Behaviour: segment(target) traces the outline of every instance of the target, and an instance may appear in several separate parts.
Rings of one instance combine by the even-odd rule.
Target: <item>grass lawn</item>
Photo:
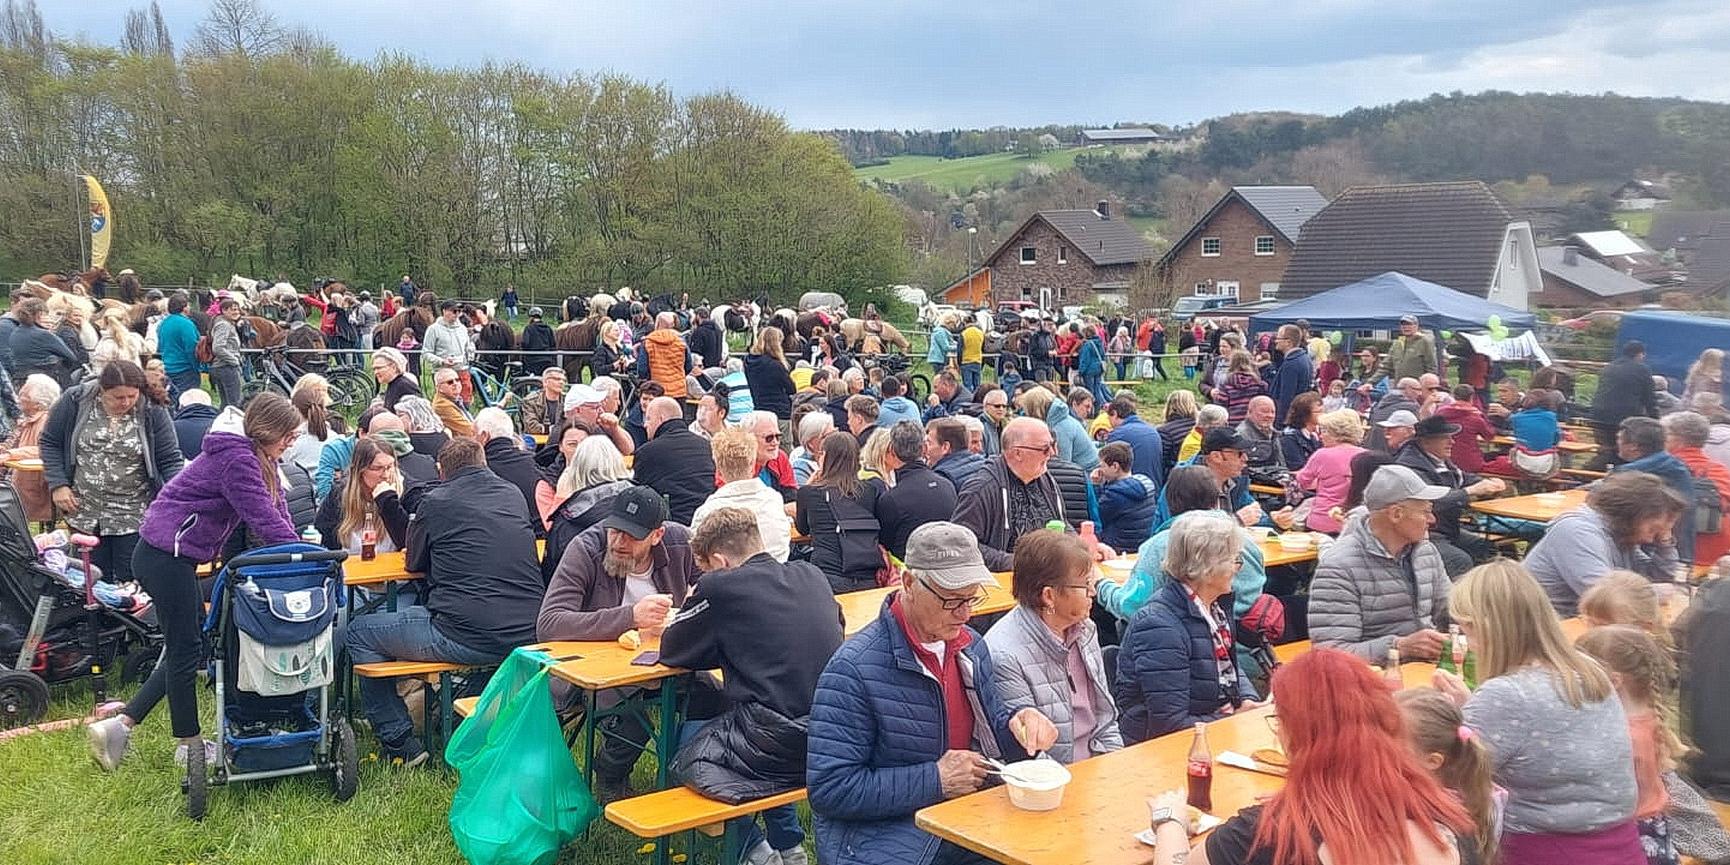
[[[360,733],[361,777],[358,793],[348,803],[336,804],[322,775],[210,789],[208,815],[201,824],[185,819],[165,702],[136,732],[128,761],[113,776],[102,773],[90,758],[83,729],[27,735],[0,745],[0,862],[36,865],[96,865],[100,863],[262,865],[337,863],[341,865],[461,865],[446,820],[457,777],[451,770],[427,768],[405,770],[381,764],[369,734]],[[644,842],[600,818],[560,856],[562,865],[613,865],[650,862]],[[89,711],[89,694],[81,685],[58,688],[50,719],[78,717]],[[653,762],[640,761],[635,787],[652,790]],[[207,731],[214,722],[211,691],[200,689]]]
[[[1032,157],[1011,153],[989,154],[959,159],[946,159],[934,156],[903,155],[891,158],[887,164],[862,167],[854,170],[857,178],[899,182],[920,180],[934,187],[960,193],[968,192],[976,188],[1007,183],[1033,163],[1042,163],[1059,172],[1073,166],[1076,158],[1083,150],[1079,148],[1064,148]]]
[[[1612,218],[1620,229],[1635,237],[1644,238],[1648,233],[1656,211],[1633,211],[1617,212]]]

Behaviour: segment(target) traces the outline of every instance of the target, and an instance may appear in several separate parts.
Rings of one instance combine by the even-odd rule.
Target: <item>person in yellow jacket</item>
[[[983,357],[983,348],[985,335],[975,319],[970,318],[960,337],[960,367],[963,385],[971,391],[976,390],[980,386]]]

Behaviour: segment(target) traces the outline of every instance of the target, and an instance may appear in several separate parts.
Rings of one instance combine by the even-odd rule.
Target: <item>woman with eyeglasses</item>
[[[1123,747],[1117,721],[1117,708],[1105,673],[1096,627],[1089,616],[1094,594],[1088,577],[1093,565],[1091,553],[1076,535],[1039,529],[1022,537],[1017,543],[1011,588],[1018,604],[989,630],[984,638],[995,666],[994,684],[999,698],[1009,705],[1032,705],[1056,725],[1059,737],[1048,754],[1066,764]]]
[[[362,438],[356,444],[344,482],[323,501],[313,522],[328,549],[345,549],[353,556],[360,556],[367,517],[373,516],[377,552],[387,552],[404,549],[409,518],[400,501],[402,484],[393,450],[378,439]]]
[[[1121,645],[1114,690],[1122,708],[1121,728],[1125,740],[1134,743],[1192,727],[1199,722],[1213,721],[1240,709],[1258,707],[1257,693],[1236,657],[1231,585],[1242,565],[1243,532],[1232,517],[1219,511],[1194,511],[1178,517],[1172,524],[1162,568],[1169,578],[1131,619]]]

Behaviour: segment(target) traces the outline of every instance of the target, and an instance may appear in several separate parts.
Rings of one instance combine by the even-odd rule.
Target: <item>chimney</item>
[[[1101,220],[1109,221],[1110,217],[1110,208],[1109,201],[1102,200],[1097,203],[1096,210]]]
[[[1562,263],[1567,266],[1574,266],[1578,264],[1578,251],[1576,247],[1570,246],[1564,247]]]

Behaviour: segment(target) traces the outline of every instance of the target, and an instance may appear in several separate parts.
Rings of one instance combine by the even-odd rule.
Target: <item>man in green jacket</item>
[[[1440,374],[1435,342],[1430,335],[1420,330],[1417,318],[1408,314],[1401,317],[1399,324],[1400,336],[1394,339],[1383,359],[1381,368],[1372,385],[1389,376],[1398,379],[1410,377],[1416,379],[1427,373]]]

